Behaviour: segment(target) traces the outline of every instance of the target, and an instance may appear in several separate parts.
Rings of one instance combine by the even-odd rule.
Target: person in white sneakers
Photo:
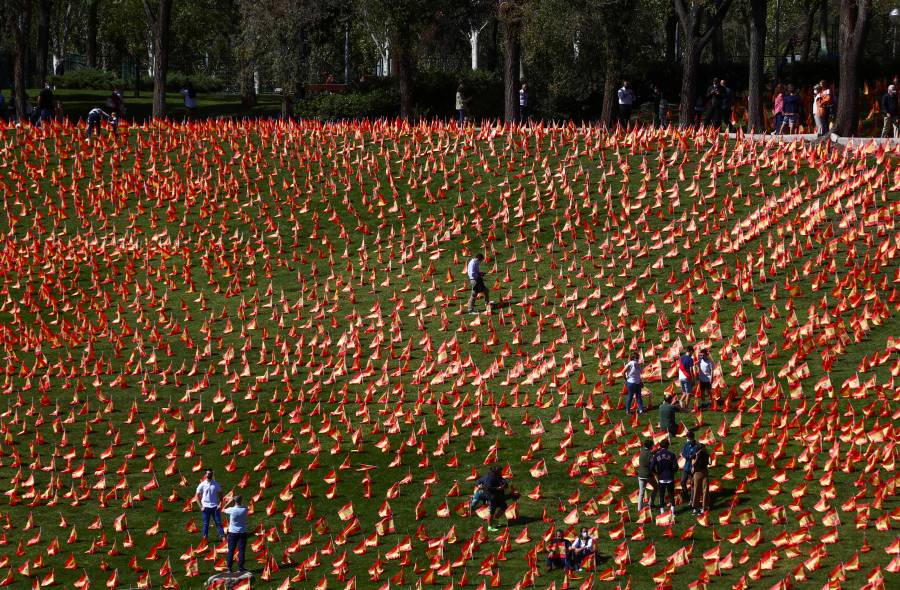
[[[481,292],[484,296],[487,310],[490,311],[491,305],[488,290],[483,280],[484,274],[479,267],[484,258],[483,253],[478,253],[467,263],[467,275],[470,282],[471,292],[468,304],[468,313],[475,313],[475,300]]]

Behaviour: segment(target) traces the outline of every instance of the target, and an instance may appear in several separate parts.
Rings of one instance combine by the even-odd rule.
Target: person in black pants
[[[248,508],[242,505],[242,496],[236,495],[229,504],[233,504],[222,510],[229,517],[228,532],[228,550],[227,561],[228,571],[232,572],[235,550],[237,550],[238,556],[238,571],[245,571],[244,567],[246,546],[248,535]]]
[[[651,470],[655,475],[659,484],[659,492],[658,496],[660,513],[664,512],[666,505],[666,500],[668,499],[671,512],[674,514],[675,498],[674,476],[677,469],[677,458],[669,449],[669,440],[665,439],[660,442],[660,449],[655,453],[651,462]]]

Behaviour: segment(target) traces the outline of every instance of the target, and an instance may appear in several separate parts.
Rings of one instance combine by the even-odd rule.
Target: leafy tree
[[[731,0],[674,0],[674,4],[684,35],[680,108],[680,123],[683,127],[692,121],[700,59],[703,49],[707,46],[722,23],[733,1]]]
[[[151,0],[143,0],[147,20],[153,33],[153,74],[154,84],[152,113],[154,117],[164,117],[166,112],[166,80],[168,71],[170,31],[172,7],[173,0],[156,0],[155,7]]]
[[[504,83],[504,119],[508,122],[516,121],[519,113],[518,92],[520,83],[520,57],[521,47],[520,36],[523,18],[523,9],[528,0],[502,0],[498,5],[498,19],[502,26],[504,57],[503,77]]]
[[[840,0],[839,57],[839,70],[840,82],[835,123],[835,131],[840,135],[849,136],[856,132],[859,119],[859,70],[864,51],[865,42],[871,18],[872,0]]]
[[[766,34],[767,0],[750,0],[750,52],[748,109],[749,127],[751,131],[760,132],[765,130],[762,100],[764,64],[766,41]]]

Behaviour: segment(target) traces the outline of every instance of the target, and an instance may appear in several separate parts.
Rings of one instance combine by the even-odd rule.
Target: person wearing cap
[[[219,506],[221,498],[221,486],[214,480],[213,471],[210,469],[206,469],[204,480],[197,486],[195,498],[197,502],[201,506],[203,519],[202,538],[207,540],[210,520],[213,520],[217,528],[220,538],[225,536],[224,530],[221,519],[221,514],[219,510]]]
[[[475,301],[479,293],[483,293],[485,300],[487,310],[490,311],[491,305],[488,290],[483,280],[484,274],[479,267],[484,258],[483,253],[478,253],[468,262],[466,271],[471,287],[471,292],[468,304],[468,313],[476,313],[475,308]]]
[[[881,99],[881,110],[884,117],[884,123],[881,136],[883,138],[891,137],[896,138],[900,137],[900,112],[898,112],[898,99],[897,86],[891,84]],[[892,135],[888,134],[892,131]]]
[[[232,572],[235,550],[237,550],[238,556],[238,571],[245,571],[244,567],[246,546],[248,535],[248,508],[242,504],[242,495],[235,495],[222,511],[229,516],[228,535],[228,550],[227,561],[228,571]]]

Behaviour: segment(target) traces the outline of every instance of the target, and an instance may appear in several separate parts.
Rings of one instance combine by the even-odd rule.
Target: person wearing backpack
[[[693,487],[691,504],[693,514],[700,515],[709,509],[709,486],[708,471],[710,460],[710,456],[706,448],[702,443],[699,443],[693,455],[692,466],[692,471]]]
[[[691,487],[692,479],[692,463],[694,455],[699,447],[700,443],[696,441],[694,432],[689,430],[686,435],[687,439],[681,451],[681,456],[684,460],[683,467],[683,472],[681,480],[681,494],[683,503],[687,503],[690,499],[689,491]]]
[[[651,469],[656,478],[659,485],[659,490],[658,494],[659,502],[659,508],[661,515],[665,511],[667,499],[669,508],[673,515],[675,510],[675,501],[674,480],[675,472],[677,468],[677,458],[669,449],[669,442],[667,438],[660,442],[660,447],[654,455],[651,464]]]

